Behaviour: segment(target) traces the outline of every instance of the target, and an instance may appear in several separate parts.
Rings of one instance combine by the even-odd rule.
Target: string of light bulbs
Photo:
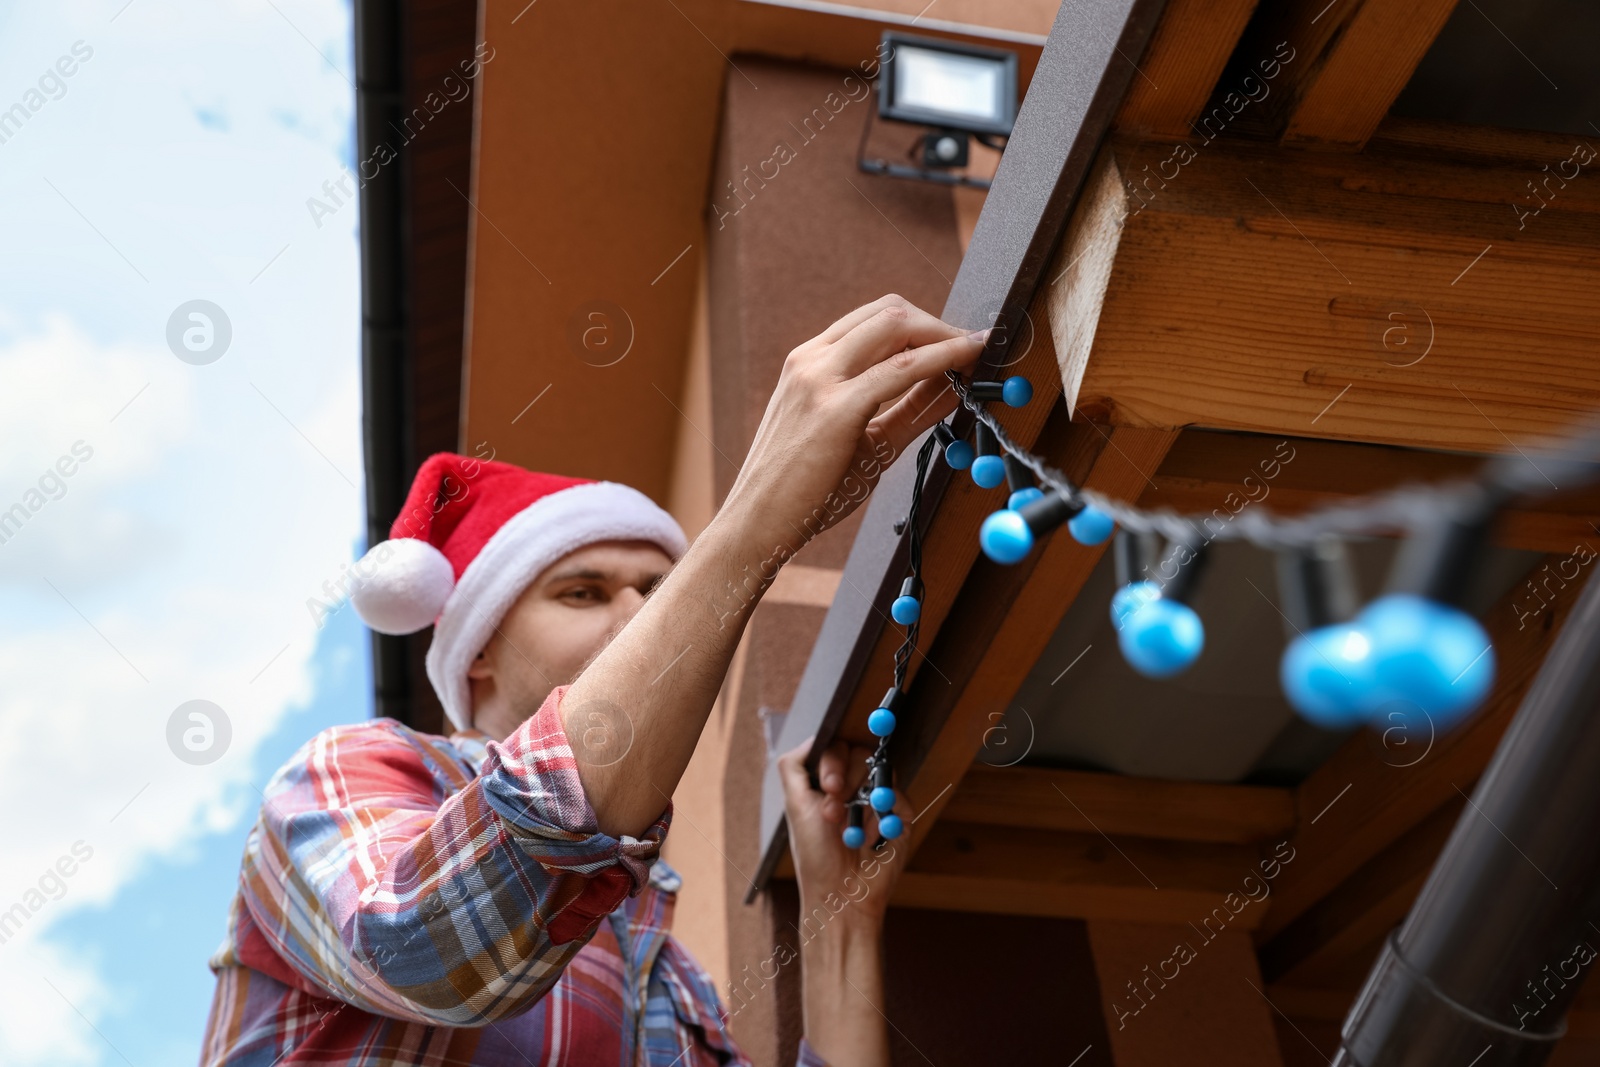
[[[1305,719],[1330,730],[1383,721],[1448,728],[1480,705],[1494,683],[1494,650],[1482,626],[1461,608],[1494,517],[1514,499],[1543,495],[1600,479],[1600,420],[1542,449],[1543,467],[1521,452],[1489,459],[1476,478],[1397,487],[1291,517],[1258,506],[1240,510],[1214,530],[1205,525],[1213,516],[1187,516],[1169,509],[1142,509],[1080,486],[1014,441],[986,406],[996,400],[1018,408],[1030,403],[1034,390],[1024,377],[969,382],[948,371],[958,401],[976,416],[970,443],[941,420],[922,443],[908,513],[894,528],[908,532],[908,575],[890,609],[891,618],[906,629],[895,657],[893,684],[867,722],[877,741],[865,781],[848,803],[844,844],[857,849],[865,842],[865,811],[876,813],[880,843],[903,834],[888,752],[903,704],[907,668],[916,648],[923,594],[919,510],[927,469],[936,448],[953,471],[967,470],[982,489],[1007,488],[1006,504],[985,518],[978,535],[983,553],[1000,565],[1021,562],[1041,538],[1061,525],[1082,545],[1099,545],[1116,533],[1114,557],[1118,588],[1109,607],[1123,657],[1142,675],[1164,679],[1188,669],[1204,649],[1204,625],[1189,603],[1212,541],[1245,541],[1277,554],[1284,615],[1296,632],[1280,660],[1280,683],[1290,705]],[[1383,594],[1361,608],[1344,541],[1398,532],[1407,535]]]

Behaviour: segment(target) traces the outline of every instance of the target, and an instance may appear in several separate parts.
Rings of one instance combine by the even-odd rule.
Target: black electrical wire
[[[928,434],[917,454],[917,470],[906,517],[895,525],[908,535],[908,560],[911,573],[920,583],[922,567],[922,532],[919,520],[922,490],[929,464],[938,443],[934,434]],[[910,661],[915,652],[920,626],[920,612],[918,618],[906,626],[904,637],[894,656],[894,686],[904,692]],[[876,769],[887,766],[891,733],[879,738],[874,751],[867,759],[867,776],[848,805],[867,804]],[[885,839],[879,836],[873,846],[874,850],[882,846]]]

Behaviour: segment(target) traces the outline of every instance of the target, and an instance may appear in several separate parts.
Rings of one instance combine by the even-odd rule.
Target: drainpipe
[[[1600,695],[1600,581],[1589,581],[1406,919],[1388,941],[1344,1025],[1334,1067],[1507,1067],[1543,1064],[1566,1029],[1565,1015],[1600,948]]]
[[[395,160],[371,175],[359,173],[362,330],[362,369],[363,433],[368,547],[386,538],[389,521],[400,512],[412,463],[411,367],[406,318],[404,167]],[[403,104],[404,72],[402,6],[390,0],[355,0],[356,91],[358,170],[397,125]],[[375,714],[409,721],[412,703],[408,637],[372,634]]]

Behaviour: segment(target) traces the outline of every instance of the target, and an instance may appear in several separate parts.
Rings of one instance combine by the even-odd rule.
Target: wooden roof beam
[[[1229,59],[1256,8],[1258,0],[1169,0],[1162,18],[1138,67],[1139,76],[1132,84],[1116,119],[1116,129],[1123,133],[1178,137],[1189,137],[1191,124],[1204,110]]]
[[[1566,139],[1549,137],[1547,153],[1519,167],[1434,159],[1331,156],[1224,143],[1185,145],[1117,140],[1103,155],[1080,208],[1084,253],[1050,292],[1049,317],[1068,403],[1114,424],[1167,429],[1194,425],[1480,452],[1505,452],[1512,442],[1549,434],[1600,406],[1600,363],[1593,359],[1592,339],[1600,330],[1600,305],[1590,298],[1600,285],[1600,187],[1573,182],[1537,219],[1519,221],[1507,202],[1541,164],[1571,152]]]
[[[1028,767],[995,767],[976,762],[963,778],[943,810],[941,820],[1043,830],[1064,831],[1219,844],[1247,844],[1283,839],[1295,826],[1294,792],[1281,788],[1147,779],[1122,775]]]
[[[1161,924],[1200,923],[1217,908],[1222,910],[1213,928],[1254,929],[1266,911],[1262,904],[1247,897],[1247,890],[1261,895],[1266,884],[1259,876],[1247,887],[1245,880],[1271,852],[1251,845],[1204,844],[1122,837],[1113,845],[1097,832],[1075,833],[941,821],[930,830],[898,882],[892,901],[897,906]]]
[[[1384,937],[1404,920],[1465,805],[1464,797],[1447,802],[1346,879],[1344,883],[1258,949],[1263,973],[1268,981],[1313,988],[1338,987],[1347,970],[1369,967]]]
[[[1273,130],[1283,143],[1358,151],[1366,144],[1438,35],[1459,0],[1290,0],[1269,6],[1246,37],[1240,53],[1270,55],[1277,42],[1286,42],[1295,52],[1264,102]]]

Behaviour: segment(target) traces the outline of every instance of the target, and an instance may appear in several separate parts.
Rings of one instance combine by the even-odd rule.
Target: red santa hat
[[[357,577],[350,600],[369,627],[385,634],[406,634],[436,625],[425,668],[448,717],[460,729],[471,727],[473,714],[467,671],[518,597],[544,569],[572,551],[603,540],[641,540],[653,542],[675,559],[686,549],[686,537],[675,520],[640,491],[622,484],[533,472],[504,463],[439,452],[422,463],[401,513],[391,526],[390,539],[373,546],[355,566]]]

